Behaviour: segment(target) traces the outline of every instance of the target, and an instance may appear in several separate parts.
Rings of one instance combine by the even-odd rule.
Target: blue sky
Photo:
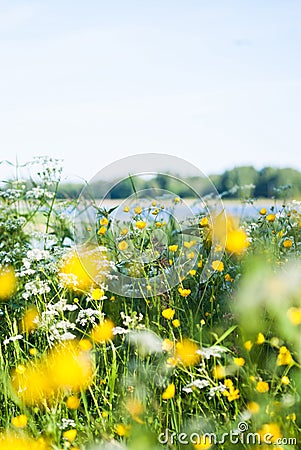
[[[36,155],[49,155],[65,159],[65,175],[90,178],[107,164],[122,157],[137,153],[151,152],[168,153],[187,159],[207,174],[219,172],[234,165],[251,164],[258,168],[265,165],[301,167],[301,126],[301,2],[297,0],[255,0],[241,1],[189,0],[185,1],[153,0],[148,2],[127,0],[96,1],[42,0],[0,1],[0,159],[27,161]]]

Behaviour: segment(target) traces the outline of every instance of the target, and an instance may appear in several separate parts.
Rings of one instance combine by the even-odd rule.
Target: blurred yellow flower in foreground
[[[77,434],[77,430],[75,429],[69,429],[71,430],[67,430],[63,432],[63,438],[69,441],[70,442],[74,441],[76,438]]]
[[[7,266],[9,267],[4,267],[0,268],[0,300],[7,300],[15,293],[17,285],[16,278],[14,270],[11,266]]]
[[[93,378],[94,366],[91,352],[82,350],[77,341],[67,341],[56,346],[50,353],[34,364],[29,364],[27,367],[23,366],[21,371],[18,366],[13,372],[11,378],[12,387],[14,391],[24,403],[31,405],[41,403],[44,399],[49,400],[60,392],[69,391],[79,392],[79,391],[87,388],[92,382]]]
[[[99,285],[104,282],[106,274],[108,271],[108,262],[106,250],[101,247],[96,247],[94,248],[83,248],[77,251],[72,250],[64,257],[61,265],[59,274],[61,281],[64,286],[76,291],[78,290],[89,291],[95,284]]]
[[[94,301],[95,300],[99,300],[104,296],[105,292],[104,293],[103,289],[97,288],[93,290],[91,295]]]
[[[11,422],[14,427],[19,428],[25,428],[28,422],[27,416],[23,414],[21,414],[21,415],[13,417],[12,416]]]
[[[265,393],[269,391],[269,384],[267,382],[263,381],[258,381],[256,385],[256,390],[260,393]]]
[[[113,333],[114,323],[111,321],[107,319],[104,320],[92,329],[91,336],[92,341],[96,343],[104,343],[112,339],[113,339]]]
[[[80,401],[79,397],[75,396],[69,396],[66,401],[66,405],[69,409],[74,410],[78,409],[79,405],[80,405]]]
[[[34,330],[38,327],[39,323],[39,314],[37,308],[34,306],[30,306],[25,312],[20,322],[20,327],[22,331],[28,333]]]
[[[226,245],[226,249],[228,252],[240,255],[244,252],[249,245],[249,243],[247,239],[247,236],[245,231],[241,229],[235,229],[237,230],[232,230],[227,233]]]
[[[212,446],[212,444],[209,436],[203,435],[198,438],[196,443],[193,444],[194,449],[199,450],[206,450],[211,448]]]
[[[138,399],[132,398],[133,399],[128,399],[125,406],[126,406],[126,408],[129,413],[136,422],[142,424],[144,423],[140,416],[142,415],[144,410],[143,405]]]
[[[115,429],[118,436],[123,437],[128,437],[130,433],[131,427],[130,425],[118,424]]]
[[[235,365],[237,365],[239,367],[243,367],[245,364],[245,359],[241,357],[236,357],[235,359],[234,357],[234,361],[233,359]]]
[[[287,312],[287,316],[290,321],[293,325],[300,325],[301,323],[301,308],[294,307],[290,307]]]
[[[218,366],[213,367],[212,372],[213,377],[217,379],[221,379],[225,378],[226,374],[226,371],[224,366],[216,365]]]
[[[251,401],[247,403],[247,410],[252,414],[257,414],[260,410],[260,406],[257,402],[253,401]]]
[[[277,442],[278,439],[282,438],[282,434],[279,425],[275,423],[267,423],[269,424],[264,424],[260,430],[258,430],[258,432],[262,440],[264,441],[265,436],[270,435],[270,442],[273,443]]]
[[[51,448],[46,441],[42,438],[35,440],[29,437],[25,436],[18,436],[11,434],[7,434],[3,435],[0,435],[0,450],[50,450]]]
[[[199,346],[195,343],[189,339],[183,339],[183,340],[179,342],[176,344],[175,357],[176,361],[184,365],[185,366],[193,366],[199,363],[201,358],[200,354],[198,353],[199,349]]]
[[[128,249],[128,243],[124,240],[123,239],[120,243],[119,241],[118,248],[120,251],[124,251]]]
[[[169,384],[162,394],[162,399],[167,400],[173,398],[175,394],[175,387],[174,383],[170,383],[172,384]]]

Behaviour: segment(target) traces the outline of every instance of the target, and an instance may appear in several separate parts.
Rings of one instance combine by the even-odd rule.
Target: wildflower
[[[287,316],[291,323],[296,326],[301,324],[301,308],[294,307],[290,307],[287,312]]]
[[[91,295],[92,295],[93,300],[100,300],[104,295],[105,294],[103,290],[99,288],[97,288],[93,290]]]
[[[107,225],[109,222],[107,218],[105,217],[103,217],[100,221],[100,225]]]
[[[152,203],[152,205],[154,208],[157,204],[156,200],[153,200]]]
[[[200,221],[200,225],[204,227],[205,227],[206,225],[207,227],[209,222],[207,217],[203,217]]]
[[[21,415],[13,417],[11,420],[12,425],[17,428],[25,428],[28,422],[27,416],[23,414],[21,414]]]
[[[252,414],[257,414],[260,410],[260,406],[257,402],[253,401],[251,401],[247,403],[247,410]]]
[[[128,232],[128,228],[123,228],[120,232],[121,235],[123,236],[127,234]]]
[[[38,350],[35,348],[30,348],[29,353],[31,356],[36,356],[38,354]]]
[[[69,396],[66,401],[66,405],[68,409],[74,410],[78,409],[79,405],[80,405],[80,401],[79,397],[75,396]]]
[[[226,377],[226,371],[224,366],[216,365],[212,370],[213,377],[217,379],[222,379]]]
[[[226,245],[226,249],[228,252],[240,255],[244,252],[249,245],[249,243],[247,239],[247,236],[245,231],[241,229],[238,229],[230,231],[227,234]]]
[[[203,260],[200,260],[198,263],[198,268],[202,268],[203,264]]]
[[[290,240],[292,239],[285,239],[283,242],[283,247],[286,248],[291,248],[293,244],[294,243]]]
[[[238,366],[239,367],[243,367],[245,364],[245,359],[241,357],[237,357],[235,358],[234,359],[234,364]]]
[[[268,424],[264,424],[260,430],[258,430],[258,432],[263,442],[265,438],[265,437],[269,435],[270,436],[269,443],[276,443],[277,441],[278,440],[282,438],[282,434],[279,425],[275,423],[270,423]]]
[[[158,214],[160,210],[157,208],[152,211],[152,215],[158,215]]]
[[[20,322],[20,326],[22,330],[22,332],[29,333],[37,328],[39,324],[39,314],[36,307],[34,306],[30,306],[25,312]]]
[[[177,361],[185,366],[193,366],[199,363],[201,358],[200,354],[198,353],[199,349],[198,345],[189,339],[183,339],[183,340],[177,343],[176,345],[175,358]]]
[[[113,339],[113,334],[114,324],[111,320],[106,319],[105,320],[92,329],[91,336],[92,341],[96,343],[103,343]]]
[[[212,443],[209,435],[203,435],[198,437],[196,442],[193,445],[194,449],[199,450],[207,450],[211,448],[212,447]]]
[[[290,420],[294,422],[296,421],[296,414],[294,413],[292,413],[286,416],[287,421],[288,420]]]
[[[118,249],[122,251],[123,251],[127,250],[128,246],[128,243],[124,240],[122,240],[118,245]]]
[[[273,214],[269,214],[266,216],[266,220],[269,222],[274,222],[276,218],[277,217]]]
[[[181,287],[180,288],[179,286],[178,291],[182,297],[186,298],[187,297],[190,295],[191,291],[190,289],[185,289]]]
[[[252,340],[247,340],[244,344],[245,349],[248,351],[250,351],[252,349],[253,345],[254,344],[250,341]]]
[[[189,271],[189,273],[191,276],[195,276],[196,272],[197,271],[193,269]]]
[[[259,210],[260,215],[266,215],[267,211],[267,209],[265,208],[261,208],[260,212]]]
[[[164,339],[162,343],[162,350],[164,351],[168,351],[168,352],[172,350],[174,346],[174,343],[169,339]]]
[[[227,273],[224,278],[225,278],[225,281],[229,282],[233,282],[234,280],[229,273]]]
[[[130,210],[129,206],[125,206],[123,210],[123,211],[127,213],[127,212],[131,211]]]
[[[178,245],[169,245],[169,247],[168,248],[170,252],[176,252],[178,249]]]
[[[79,348],[84,351],[90,351],[92,349],[92,345],[90,340],[86,339],[81,339],[78,344],[79,344]]]
[[[101,226],[98,231],[97,234],[100,235],[104,235],[106,233],[107,229],[105,226]]]
[[[167,400],[173,398],[175,394],[175,387],[174,383],[170,383],[172,384],[169,384],[162,394],[162,398],[163,400]]]
[[[263,381],[258,381],[256,385],[256,390],[260,393],[265,393],[269,391],[269,384],[267,382]]]
[[[180,202],[180,198],[179,197],[175,197],[174,199],[174,203],[179,203]]]
[[[289,350],[284,346],[281,346],[279,350],[279,353],[277,359],[277,365],[280,366],[285,365],[289,365],[293,363],[293,359],[291,354]]]
[[[70,442],[74,441],[76,438],[77,434],[77,430],[75,429],[70,429],[63,432],[63,438],[69,441]]]
[[[146,222],[144,221],[137,221],[136,223],[136,227],[140,230],[144,229],[146,226]]]
[[[170,320],[173,319],[173,318],[175,314],[175,310],[174,310],[171,308],[167,308],[162,311],[162,316],[166,319]]]
[[[128,437],[130,433],[131,426],[130,425],[118,424],[115,429],[116,432],[118,436],[123,437]]]
[[[288,385],[290,382],[289,378],[287,377],[289,376],[283,376],[281,379],[281,384],[286,385]]]
[[[224,266],[223,262],[219,260],[214,260],[216,261],[213,261],[211,265],[214,271],[216,271],[220,272],[224,270]]]
[[[265,341],[265,335],[264,337],[263,333],[259,332],[258,334],[256,343],[260,345],[264,343]]]
[[[0,268],[0,301],[7,300],[15,293],[17,284],[16,282],[16,278],[15,273],[13,268],[9,266],[10,267],[4,267]]]
[[[135,214],[139,215],[140,214],[142,213],[142,208],[139,206],[135,207],[134,210]]]
[[[189,252],[187,255],[187,256],[189,259],[193,259],[195,255],[196,254],[192,251],[193,252]]]
[[[172,322],[172,325],[176,328],[180,327],[180,321],[178,319],[174,319]]]
[[[137,399],[133,398],[134,399],[128,399],[126,403],[126,408],[127,410],[135,421],[138,423],[142,424],[144,423],[140,417],[142,414],[144,410],[142,403]]]
[[[227,397],[227,398],[230,402],[236,400],[240,398],[239,391],[239,389],[235,389],[233,383],[231,379],[225,379],[223,384],[224,384],[227,389],[224,392],[223,390],[223,395]]]
[[[18,436],[12,434],[0,435],[0,446],[1,450],[48,450],[49,446],[46,441],[42,438],[35,440],[29,437],[24,435]]]

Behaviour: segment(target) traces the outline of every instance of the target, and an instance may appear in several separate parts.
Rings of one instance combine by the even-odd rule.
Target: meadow
[[[75,201],[56,199],[62,169],[46,161],[38,174],[38,182],[29,189],[19,177],[2,184],[0,197],[0,450],[89,450],[107,449],[155,450],[160,448],[181,449],[300,449],[301,341],[301,202],[285,199],[281,202],[264,207],[253,201],[254,217],[241,221],[223,211],[201,211],[191,217],[173,220],[183,201],[177,194],[169,198],[134,198],[121,204],[122,219],[116,219],[116,209],[99,208],[95,202],[92,222],[65,212],[77,207]]]

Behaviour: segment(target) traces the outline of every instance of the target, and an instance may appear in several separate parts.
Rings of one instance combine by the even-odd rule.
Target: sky
[[[151,152],[165,153],[183,158],[207,174],[217,173],[237,165],[253,165],[259,169],[266,165],[301,168],[301,26],[301,2],[297,0],[153,0],[149,1],[129,0],[0,0],[0,160],[25,162],[40,154],[64,159],[64,175],[72,180],[78,177],[90,179],[107,165],[126,156]]]

